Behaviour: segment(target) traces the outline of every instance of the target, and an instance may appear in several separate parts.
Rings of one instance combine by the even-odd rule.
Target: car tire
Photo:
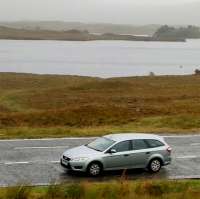
[[[148,166],[148,170],[153,173],[155,173],[159,172],[162,166],[162,161],[159,159],[155,159],[151,160]]]
[[[95,177],[100,175],[102,172],[102,167],[101,163],[97,162],[94,162],[90,163],[87,169],[87,174],[88,172],[89,176]]]

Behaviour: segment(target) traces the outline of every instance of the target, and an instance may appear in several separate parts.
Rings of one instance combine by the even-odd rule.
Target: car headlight
[[[85,161],[89,159],[90,158],[84,157],[79,157],[75,158],[72,158],[72,161],[77,162]]]

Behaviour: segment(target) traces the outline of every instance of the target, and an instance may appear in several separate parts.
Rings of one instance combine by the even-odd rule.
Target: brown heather
[[[53,136],[59,137],[63,136],[82,135],[98,135],[110,132],[126,131],[155,132],[200,132],[200,76],[193,75],[189,76],[134,77],[105,79],[97,78],[73,76],[19,74],[11,73],[0,73],[0,138],[12,137],[27,137],[35,136],[28,132],[33,132],[36,128],[40,133],[35,137]],[[51,133],[43,135],[44,129],[48,129]],[[8,128],[11,135],[8,134]]]

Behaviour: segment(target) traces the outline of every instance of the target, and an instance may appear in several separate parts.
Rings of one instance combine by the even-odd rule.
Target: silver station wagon
[[[112,134],[108,135],[98,138],[90,143],[86,145],[84,145],[70,149],[64,152],[61,158],[61,165],[65,168],[70,170],[86,172],[92,176],[96,176],[100,175],[102,171],[107,170],[133,169],[136,168],[147,168],[151,172],[158,172],[161,168],[163,166],[170,164],[171,160],[171,147],[166,143],[162,137],[156,135],[150,134],[138,134],[131,133],[127,134]]]

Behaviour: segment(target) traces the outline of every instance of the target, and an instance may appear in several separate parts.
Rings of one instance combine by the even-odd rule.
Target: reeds
[[[40,187],[22,186],[0,189],[0,198],[3,199],[135,199],[185,199],[200,199],[200,181],[152,181],[148,180],[144,181],[137,181],[119,180],[118,182],[116,181],[105,182],[99,183],[85,182],[68,184],[52,185],[45,187]]]

